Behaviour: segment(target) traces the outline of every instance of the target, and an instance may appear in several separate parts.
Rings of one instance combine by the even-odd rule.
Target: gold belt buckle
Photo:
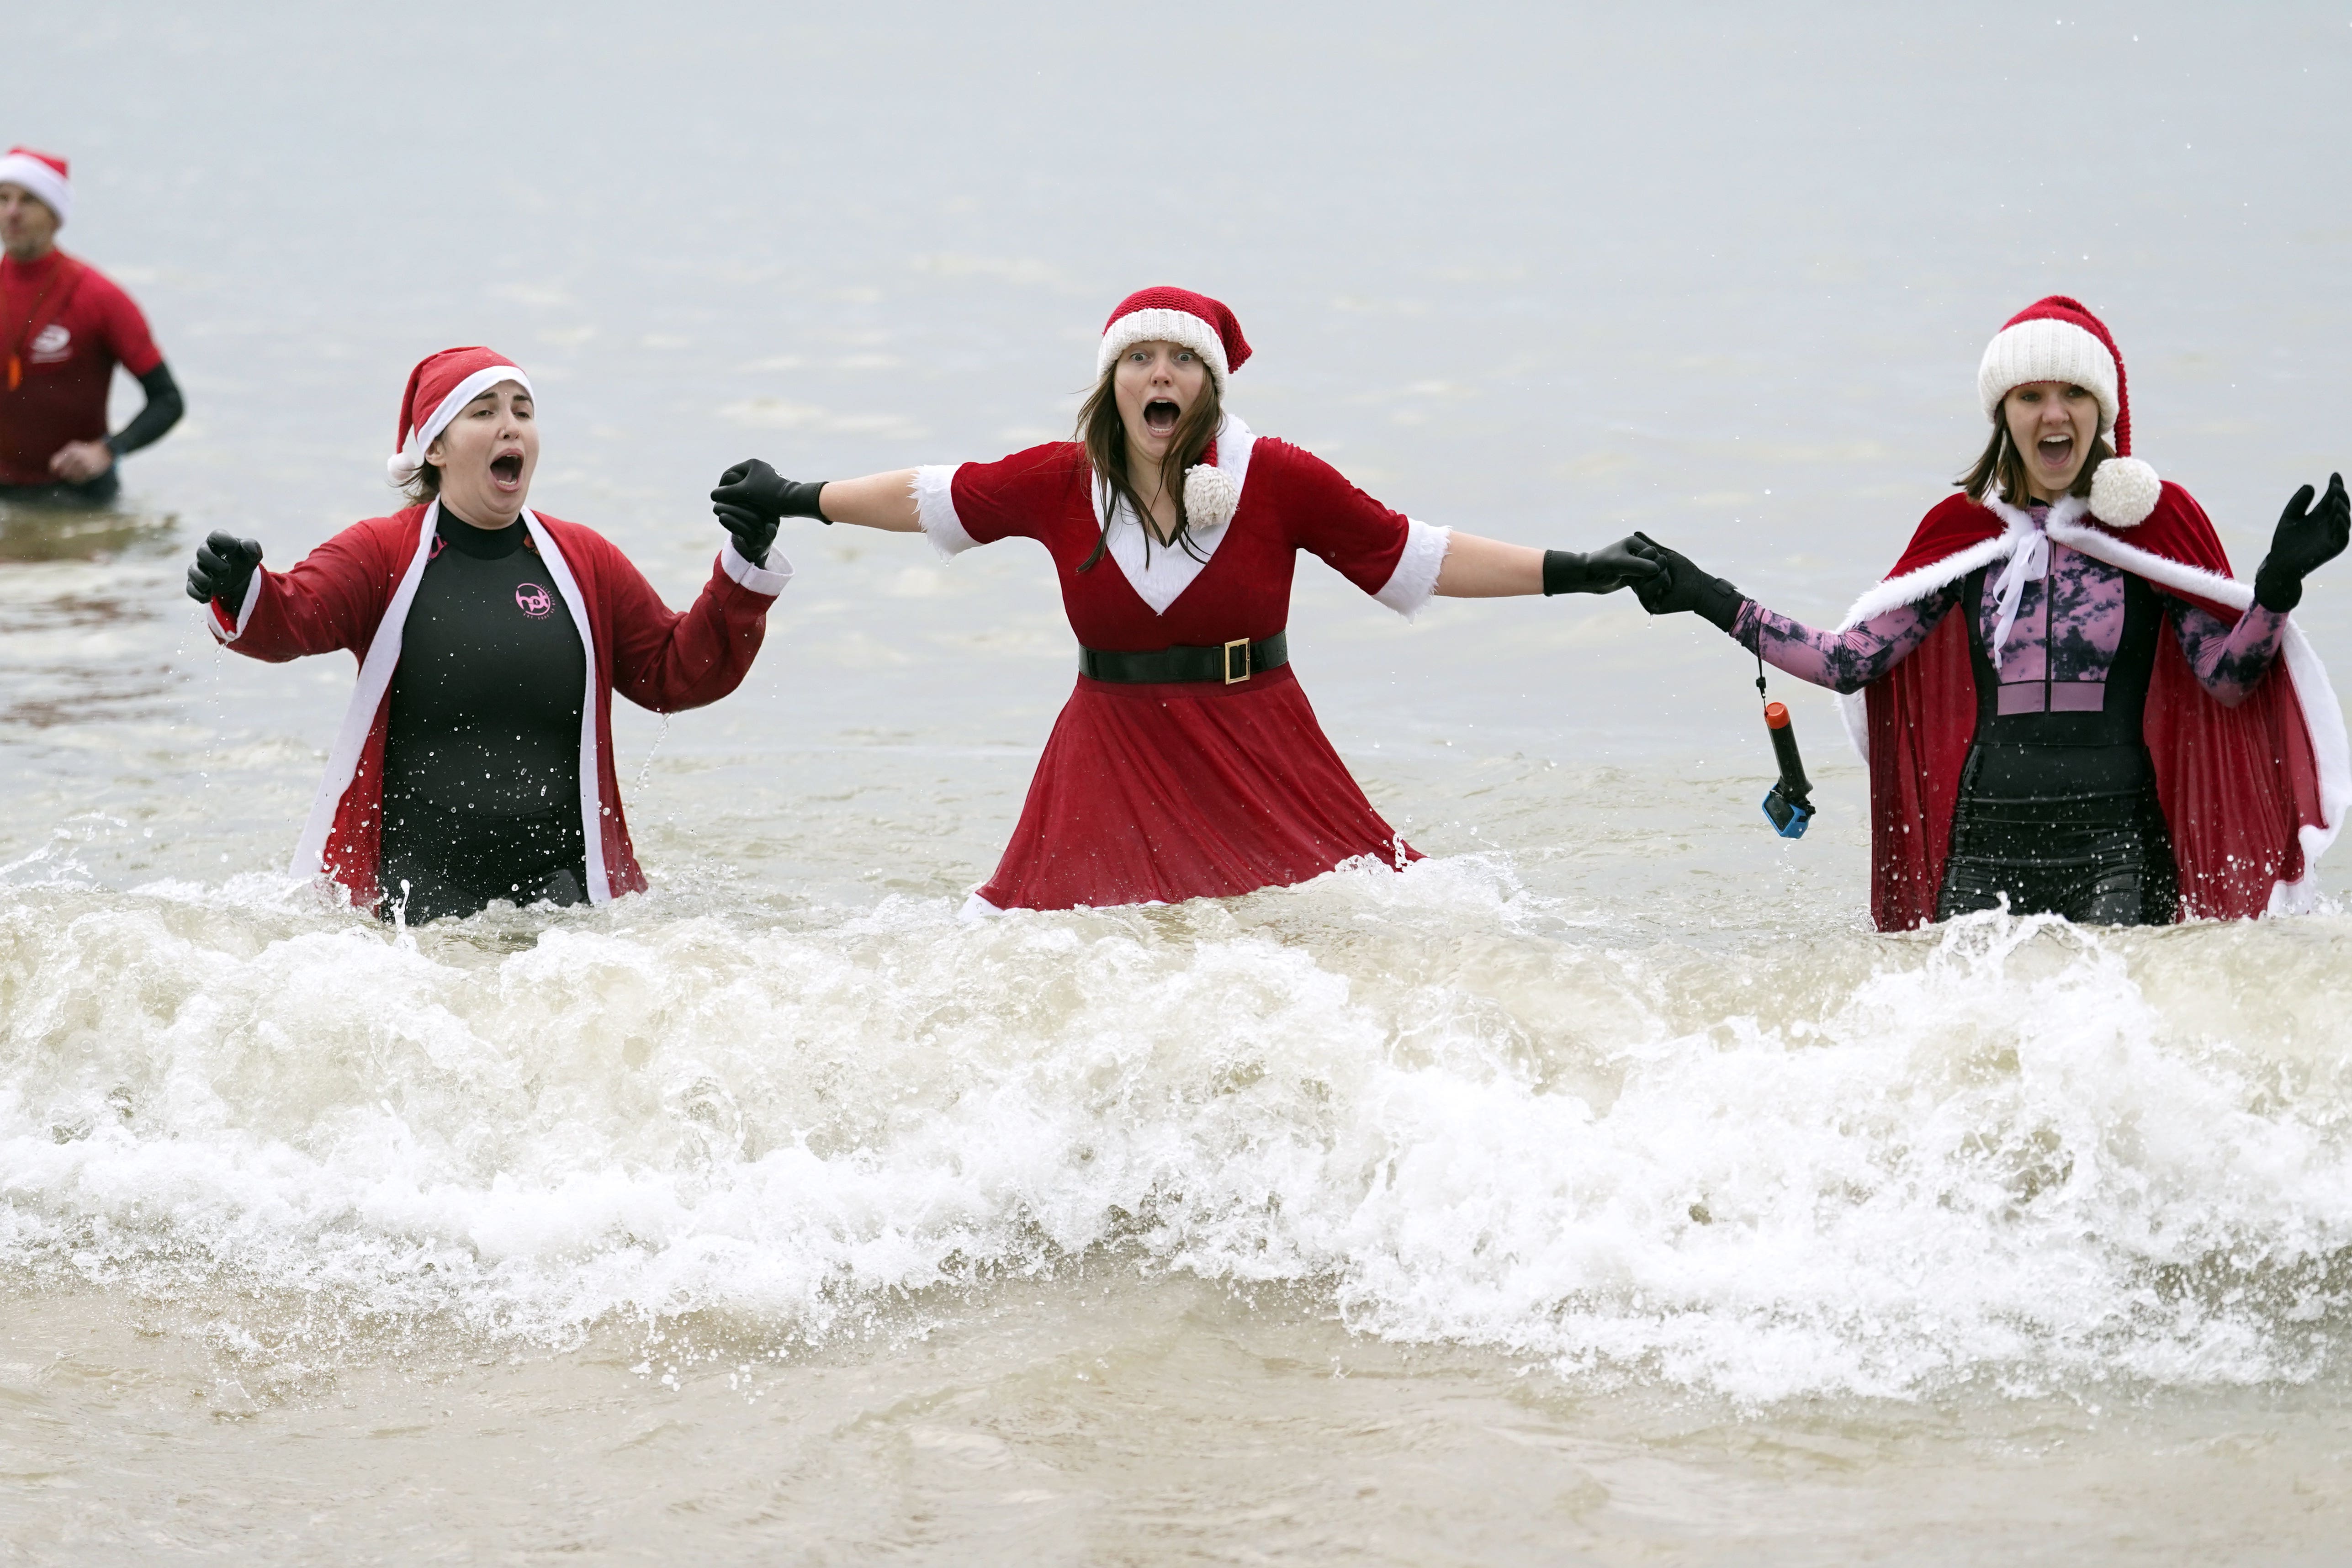
[[[1252,677],[1250,641],[1246,637],[1227,641],[1223,645],[1223,683],[1229,685],[1246,681]],[[1234,673],[1236,650],[1240,651],[1239,674]]]

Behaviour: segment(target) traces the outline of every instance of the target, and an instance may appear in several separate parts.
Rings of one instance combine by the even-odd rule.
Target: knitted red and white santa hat
[[[61,226],[70,215],[71,196],[68,162],[64,157],[17,145],[0,159],[0,182],[20,185],[50,208]]]
[[[1252,352],[1233,312],[1223,303],[1197,292],[1168,286],[1157,286],[1136,291],[1119,303],[1105,324],[1097,356],[1097,378],[1132,345],[1149,341],[1168,341],[1199,354],[1213,376],[1222,396],[1231,374],[1245,363]]]
[[[2005,395],[2021,384],[2053,382],[2080,385],[2095,396],[2101,410],[2100,434],[2112,433],[2116,457],[2101,464],[2094,475],[2088,508],[2096,520],[2116,528],[2135,527],[2151,514],[2160,496],[2160,481],[2151,466],[2131,457],[2131,428],[2126,374],[2119,351],[2105,324],[2076,300],[2050,295],[2012,317],[1989,344],[1979,366],[1979,395],[1986,415],[1998,423]]]
[[[443,350],[421,361],[411,373],[402,401],[395,452],[387,461],[387,472],[394,485],[406,484],[423,468],[425,452],[471,400],[502,383],[512,381],[536,399],[528,375],[511,361],[483,346],[466,346]]]

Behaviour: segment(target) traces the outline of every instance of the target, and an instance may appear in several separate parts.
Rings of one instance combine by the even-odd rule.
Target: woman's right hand
[[[1659,574],[1633,584],[1633,593],[1651,616],[1695,612],[1729,634],[1745,597],[1732,584],[1706,574],[1684,555],[1650,539],[1645,533],[1636,532],[1624,542],[1625,549],[1664,568]]]
[[[727,509],[739,509],[765,521],[772,531],[777,521],[785,516],[809,517],[829,523],[819,504],[824,482],[799,482],[784,479],[766,462],[755,458],[732,466],[722,474],[719,486],[709,494],[712,501],[723,517]]]
[[[252,577],[264,553],[258,541],[237,539],[223,531],[214,531],[196,552],[195,562],[187,574],[186,590],[190,597],[200,603],[222,602],[233,611],[241,608]]]

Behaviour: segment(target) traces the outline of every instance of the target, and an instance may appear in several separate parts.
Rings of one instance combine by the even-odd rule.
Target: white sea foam
[[[561,1340],[601,1318],[719,1309],[779,1337],[810,1334],[930,1287],[1107,1254],[1234,1280],[1308,1283],[1368,1332],[1487,1344],[1600,1376],[1643,1374],[1758,1400],[1830,1390],[1901,1395],[1973,1378],[2029,1388],[2109,1375],[2182,1385],[2309,1377],[2334,1353],[2352,1294],[2352,1168],[2342,1025],[2263,994],[2263,975],[2341,936],[2311,922],[2091,937],[2053,921],[1979,917],[1927,938],[1782,934],[1713,949],[1630,943],[1562,917],[1488,861],[1455,860],[1335,877],[1234,904],[958,922],[951,900],[894,900],[866,913],[688,913],[656,897],[595,913],[502,916],[395,937],[268,877],[110,894],[48,886],[0,894],[0,1260],[169,1298],[257,1288],[341,1325],[422,1316],[474,1332]]]

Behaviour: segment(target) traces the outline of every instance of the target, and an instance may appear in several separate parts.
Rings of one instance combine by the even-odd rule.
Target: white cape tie
[[[1990,652],[1997,671],[2000,668],[2006,645],[2017,616],[2027,583],[2045,578],[2050,560],[2050,541],[2041,520],[2036,518],[1994,584],[1999,605]]]

